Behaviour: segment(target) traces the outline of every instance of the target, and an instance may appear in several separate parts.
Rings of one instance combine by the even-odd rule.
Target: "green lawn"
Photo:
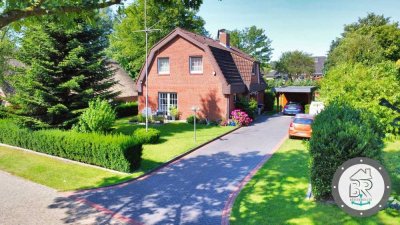
[[[39,155],[32,153],[16,150],[5,147],[0,147],[0,169],[16,175],[50,187],[61,191],[82,189],[105,186],[118,183],[135,178],[149,171],[203,143],[204,143],[235,128],[233,127],[221,127],[198,125],[197,142],[195,143],[193,139],[193,125],[182,123],[171,123],[154,127],[161,131],[161,142],[157,144],[143,146],[143,158],[141,168],[133,173],[124,175],[124,174],[110,172],[95,168],[63,161],[57,159]],[[115,132],[119,132],[130,135],[136,128],[144,126],[129,124],[129,117],[116,121]]]
[[[130,178],[130,176],[111,172],[95,168],[68,162],[45,156],[0,146],[0,169],[16,175],[53,188],[62,191],[105,186],[112,184],[116,182],[121,182]]]
[[[235,128],[230,126],[223,127],[215,126],[197,125],[197,143],[194,142],[193,125],[180,122],[175,122],[162,125],[149,125],[161,131],[161,143],[157,144],[143,146],[143,157],[141,168],[132,175],[135,177],[140,176],[146,172],[157,167],[179,155],[180,155],[201,144],[206,142]],[[144,127],[144,125],[139,125],[129,124],[129,118],[125,118],[117,121],[115,127],[115,132],[123,133],[128,135],[132,134],[134,130],[140,127]]]
[[[231,217],[231,224],[262,225],[266,224],[270,225],[281,224],[349,224],[400,224],[400,212],[391,209],[387,209],[372,217],[366,218],[354,218],[340,210],[337,206],[329,204],[319,203],[309,200],[305,198],[309,183],[308,166],[309,156],[304,144],[301,140],[287,140],[281,147],[244,188],[240,193],[234,204]],[[392,143],[388,143],[385,149],[385,164],[392,177],[393,194],[398,196],[400,191],[400,141]]]

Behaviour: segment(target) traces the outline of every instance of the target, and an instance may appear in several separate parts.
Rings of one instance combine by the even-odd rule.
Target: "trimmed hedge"
[[[127,103],[123,103],[119,105],[118,104],[115,108],[116,114],[117,112],[117,117],[120,118],[125,117],[138,115],[138,103],[136,102],[129,102]]]
[[[160,138],[160,133],[162,133],[158,130],[153,128],[148,128],[148,129],[147,133],[145,128],[139,128],[134,131],[134,135],[137,140],[138,140],[143,144],[155,144],[159,142]]]
[[[384,136],[383,129],[379,127],[377,122],[372,114],[367,112],[356,109],[346,103],[340,102],[333,102],[325,108],[325,110],[318,114],[312,126],[313,133],[309,143],[309,148],[311,159],[311,181],[313,194],[317,200],[322,200],[331,199],[331,183],[335,172],[341,164],[350,159],[357,157],[366,157],[378,160],[381,160],[383,145],[384,147],[383,138]]]
[[[142,151],[142,144],[133,137],[124,135],[104,135],[93,133],[78,133],[73,131],[49,130],[45,130],[33,131],[26,128],[20,128],[11,120],[4,119],[0,121],[0,142],[2,143],[29,149],[35,151],[57,156],[73,160],[95,165],[123,172],[130,172],[140,167]]]

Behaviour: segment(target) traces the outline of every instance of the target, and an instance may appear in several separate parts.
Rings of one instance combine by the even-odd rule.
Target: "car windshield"
[[[295,118],[293,122],[299,124],[304,124],[308,125],[312,124],[313,120],[312,119],[304,118]]]

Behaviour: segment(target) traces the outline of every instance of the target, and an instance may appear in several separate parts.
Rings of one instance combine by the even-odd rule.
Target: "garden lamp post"
[[[198,107],[194,106],[193,105],[192,110],[194,113],[194,142],[196,142],[196,122],[197,112],[199,109]]]

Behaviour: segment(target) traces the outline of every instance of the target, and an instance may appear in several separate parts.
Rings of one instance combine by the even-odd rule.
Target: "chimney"
[[[218,30],[218,38],[221,44],[224,45],[224,46],[229,48],[230,46],[230,36],[225,29],[222,29]]]

